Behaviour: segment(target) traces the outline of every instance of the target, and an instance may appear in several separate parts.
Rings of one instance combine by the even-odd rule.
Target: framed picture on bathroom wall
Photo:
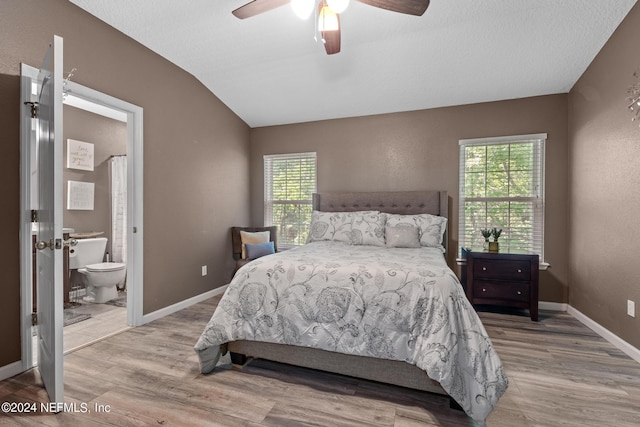
[[[67,205],[67,210],[94,210],[94,183],[86,182],[74,181],[68,180]]]
[[[67,168],[92,171],[94,170],[94,144],[71,139],[67,139]]]

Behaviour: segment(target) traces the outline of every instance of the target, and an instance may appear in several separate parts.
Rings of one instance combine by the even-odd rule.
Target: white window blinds
[[[504,230],[499,239],[500,251],[524,251],[539,254],[541,263],[544,259],[544,150],[547,134],[537,134],[494,138],[470,139],[460,141],[459,214],[459,247],[481,249],[485,241],[479,230],[495,228]]]
[[[304,244],[306,241],[311,220],[312,206],[312,195],[316,190],[316,152],[278,155],[264,155],[264,226],[278,225],[278,246],[284,248]]]

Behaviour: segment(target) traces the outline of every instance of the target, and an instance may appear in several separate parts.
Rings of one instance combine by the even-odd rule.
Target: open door
[[[38,199],[36,242],[37,288],[38,365],[40,373],[51,402],[64,403],[63,370],[63,274],[62,205],[63,201],[62,188],[62,162],[63,148],[62,144],[63,82],[63,41],[61,37],[55,36],[50,46],[38,75],[37,128]]]

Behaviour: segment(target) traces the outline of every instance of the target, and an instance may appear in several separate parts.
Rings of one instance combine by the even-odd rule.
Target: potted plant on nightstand
[[[480,231],[485,240],[483,247],[484,250],[487,250],[489,246],[489,239],[491,236],[492,231],[489,229],[481,229]]]
[[[491,235],[493,236],[494,240],[493,242],[489,242],[489,251],[492,252],[499,252],[499,246],[498,239],[502,233],[502,229],[498,230],[494,227],[491,231]]]

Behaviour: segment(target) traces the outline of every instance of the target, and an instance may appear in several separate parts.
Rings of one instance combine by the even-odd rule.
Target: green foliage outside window
[[[312,210],[312,195],[316,190],[316,164],[315,153],[285,156],[265,156],[265,193],[267,197],[265,209],[265,224],[278,225],[278,244],[283,247],[304,244],[308,236]]]
[[[484,239],[479,230],[495,228],[502,229],[501,248],[508,250],[516,250],[535,251],[536,233],[541,231],[536,229],[535,216],[541,214],[541,167],[539,159],[539,141],[530,142],[503,143],[483,145],[470,145],[461,147],[464,172],[461,177],[464,186],[461,191],[464,217],[461,242],[468,247],[482,247]]]

